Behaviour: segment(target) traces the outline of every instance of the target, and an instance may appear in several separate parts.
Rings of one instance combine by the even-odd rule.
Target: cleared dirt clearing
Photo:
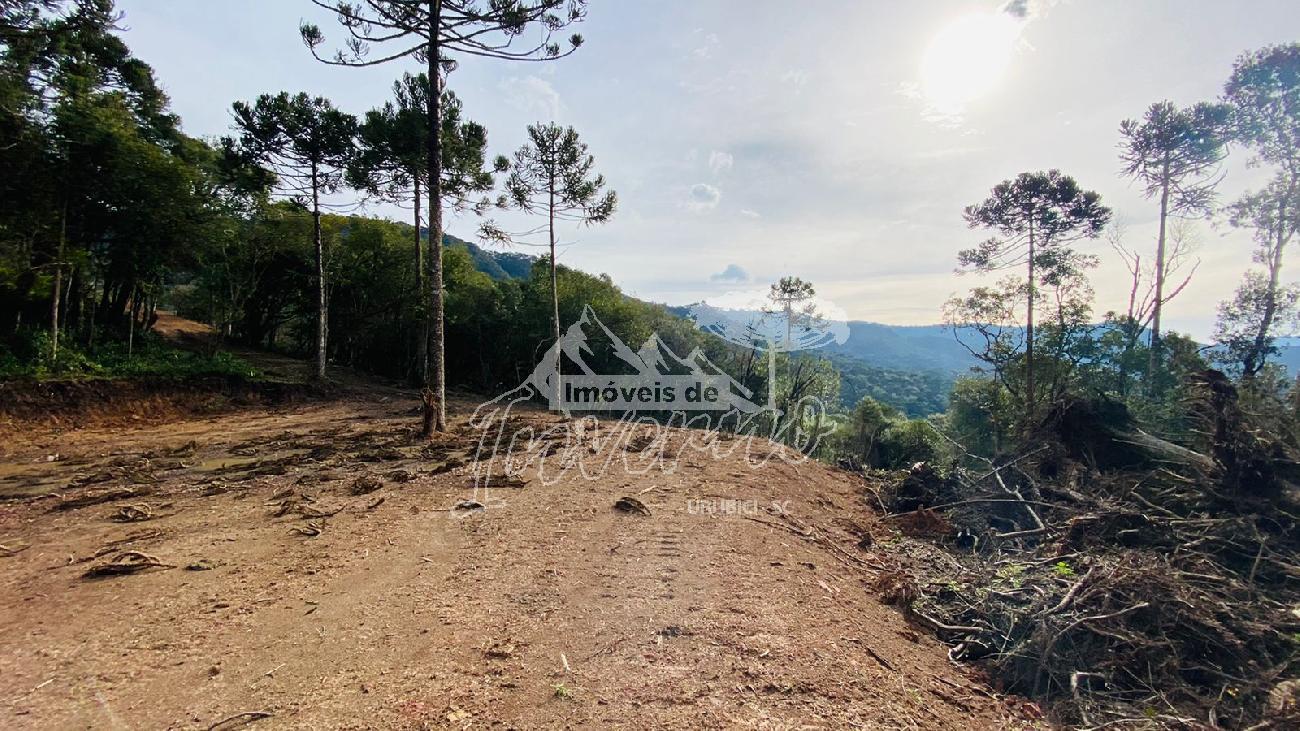
[[[871,595],[873,554],[856,546],[873,522],[853,478],[812,463],[749,468],[742,459],[688,454],[675,472],[584,479],[575,471],[549,487],[525,472],[526,486],[493,490],[489,510],[451,512],[449,508],[472,495],[463,461],[473,440],[463,432],[429,448],[411,435],[414,399],[402,392],[367,388],[327,403],[293,404],[129,429],[20,434],[8,443],[0,486],[0,544],[0,724],[8,728],[207,728],[244,712],[221,729],[248,722],[253,728],[1026,728],[1033,709],[1017,699],[1004,699],[946,659],[945,650]],[[82,575],[125,551],[139,551],[169,566],[96,580]],[[707,514],[689,502],[735,500],[759,505],[758,514]],[[615,511],[613,503],[633,495],[651,511],[648,516]],[[89,496],[107,501],[59,510],[61,500]],[[121,523],[127,506],[145,506],[147,519]],[[525,416],[543,426],[555,418],[537,411]],[[471,404],[456,404],[461,428]],[[788,518],[769,508],[788,500]],[[132,489],[130,497],[109,499],[119,487]]]

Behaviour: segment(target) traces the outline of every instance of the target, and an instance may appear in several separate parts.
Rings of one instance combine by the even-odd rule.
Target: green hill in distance
[[[461,247],[468,250],[476,269],[497,280],[527,278],[537,257],[511,251],[501,251],[487,249],[453,235],[444,233],[443,239],[445,247]],[[421,235],[427,239],[429,229],[421,227]]]

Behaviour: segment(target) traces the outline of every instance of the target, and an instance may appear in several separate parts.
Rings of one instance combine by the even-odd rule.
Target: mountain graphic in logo
[[[698,347],[684,358],[654,333],[635,351],[601,321],[590,306],[585,306],[578,320],[572,323],[558,342],[551,346],[521,387],[530,386],[556,410],[643,411],[735,410],[750,414],[763,408],[750,400],[752,392],[716,365]]]

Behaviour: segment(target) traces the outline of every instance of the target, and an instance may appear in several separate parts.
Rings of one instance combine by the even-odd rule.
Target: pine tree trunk
[[[560,347],[561,334],[558,301],[558,268],[556,254],[555,215],[555,190],[556,182],[553,175],[549,184],[549,196],[548,217],[551,275],[551,290],[553,310],[553,337],[556,345],[554,366],[556,375],[554,386],[553,408],[560,409],[561,383],[561,369],[562,365]]]
[[[419,321],[419,329],[417,334],[416,383],[422,385],[427,382],[429,366],[428,355],[429,337],[428,320],[425,314],[428,310],[424,247],[423,240],[420,232],[421,222],[421,188],[418,171],[413,175],[414,183],[414,247],[415,251],[417,312]]]
[[[1161,344],[1161,318],[1163,299],[1165,272],[1165,261],[1169,192],[1169,173],[1168,152],[1163,168],[1159,226],[1155,267],[1155,287],[1153,303],[1146,383],[1147,395],[1155,394],[1157,368],[1160,361],[1159,352]]]
[[[768,409],[775,412],[776,371],[776,355],[775,344],[769,340],[767,345],[768,355]]]
[[[1282,262],[1283,248],[1286,242],[1286,203],[1289,193],[1278,200],[1278,223],[1277,240],[1272,257],[1268,262],[1269,280],[1264,312],[1251,348],[1243,363],[1243,378],[1249,379],[1254,377],[1264,366],[1268,348],[1269,335],[1277,308],[1277,298]]]
[[[85,298],[84,289],[84,279],[80,266],[73,266],[71,272],[66,293],[62,303],[63,313],[61,320],[64,329],[68,329],[72,333],[79,332],[84,323],[83,307]]]
[[[133,286],[130,298],[130,304],[127,310],[128,322],[128,358],[133,357],[133,351],[135,328],[135,321],[136,293]]]
[[[90,271],[89,299],[91,303],[87,308],[88,312],[84,315],[85,337],[85,349],[89,351],[93,348],[96,320],[96,306],[93,304],[95,299],[96,290],[100,285],[96,276],[93,270]]]
[[[52,291],[50,337],[52,362],[57,361],[58,354],[60,303],[62,291],[62,272],[66,235],[67,204],[65,200],[61,217],[59,238],[56,257],[54,262],[55,270]]]
[[[327,299],[325,257],[321,223],[321,214],[319,204],[318,170],[314,162],[311,171],[313,235],[316,261],[318,307],[317,320],[316,365],[315,374],[317,379],[324,380],[326,376],[327,348],[328,333],[327,324]]]
[[[1026,332],[1026,385],[1025,389],[1026,399],[1025,407],[1026,419],[1025,429],[1032,428],[1035,409],[1034,352],[1034,304],[1036,292],[1035,271],[1035,243],[1032,213],[1028,225],[1028,294]]]
[[[431,290],[426,318],[429,334],[429,361],[428,376],[423,394],[423,421],[422,434],[427,437],[446,430],[445,385],[445,357],[443,272],[442,268],[443,228],[441,204],[442,180],[441,138],[441,93],[442,89],[439,40],[441,13],[441,0],[429,0],[430,27],[428,33],[427,71],[431,86],[427,103],[428,140],[427,145],[429,180],[428,184],[429,216],[429,286]]]

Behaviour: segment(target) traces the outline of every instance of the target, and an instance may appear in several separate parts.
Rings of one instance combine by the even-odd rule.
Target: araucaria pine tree
[[[1253,151],[1253,164],[1271,166],[1276,174],[1263,190],[1245,195],[1230,208],[1232,225],[1252,228],[1258,248],[1255,260],[1266,267],[1266,275],[1248,274],[1234,301],[1223,304],[1219,334],[1232,337],[1232,360],[1241,367],[1243,378],[1252,379],[1263,367],[1273,348],[1276,327],[1294,299],[1294,293],[1279,280],[1285,251],[1300,227],[1300,43],[1267,47],[1239,58],[1225,87],[1224,100],[1232,107],[1233,139]]]
[[[326,99],[301,93],[294,95],[283,92],[277,95],[262,95],[252,105],[237,101],[232,107],[239,132],[238,149],[249,159],[275,172],[279,192],[308,206],[312,216],[317,284],[316,378],[326,378],[328,335],[328,293],[326,269],[327,258],[321,228],[321,196],[336,192],[343,182],[344,170],[355,149],[356,118],[338,110]]]
[[[1154,270],[1154,292],[1151,300],[1149,357],[1146,378],[1148,390],[1154,387],[1159,361],[1162,308],[1167,300],[1165,288],[1167,269],[1167,234],[1169,217],[1205,216],[1211,212],[1221,163],[1226,154],[1226,136],[1229,111],[1226,105],[1203,103],[1181,110],[1166,100],[1150,106],[1141,121],[1129,119],[1121,123],[1122,144],[1121,153],[1125,173],[1142,184],[1145,197],[1159,199],[1159,223]]]
[[[557,343],[561,338],[559,314],[556,223],[560,221],[588,225],[606,222],[613,214],[617,203],[616,193],[605,190],[605,178],[593,172],[594,158],[572,127],[564,128],[552,123],[529,125],[528,141],[515,152],[506,188],[510,203],[521,211],[546,215],[551,281],[553,337]]]
[[[1055,277],[1072,266],[1072,253],[1067,244],[1081,239],[1098,237],[1110,220],[1111,210],[1100,204],[1100,194],[1080,188],[1074,179],[1055,170],[1023,174],[994,186],[989,199],[965,209],[964,216],[970,228],[991,228],[996,234],[975,248],[961,251],[958,258],[961,266],[977,271],[988,272],[1024,266],[1026,270],[1024,294],[1026,311],[1025,334],[1024,384],[1026,425],[1030,425],[1035,411],[1034,308],[1039,286],[1052,284]]]
[[[326,38],[315,24],[302,24],[299,33],[316,58],[328,64],[344,66],[369,66],[409,58],[422,62],[433,85],[426,102],[427,158],[430,170],[428,192],[429,213],[428,302],[427,318],[430,335],[428,378],[424,396],[423,434],[446,430],[442,258],[442,163],[441,136],[432,132],[442,128],[444,75],[454,70],[457,57],[474,56],[509,60],[536,61],[556,59],[574,52],[582,43],[581,35],[571,34],[565,47],[555,39],[565,28],[584,19],[586,0],[366,0],[360,3],[343,0],[312,0],[317,5],[333,12],[348,35],[342,48],[330,56],[318,53]]]
[[[429,312],[426,259],[422,238],[422,192],[428,188],[426,107],[430,87],[429,76],[406,74],[393,85],[395,100],[366,113],[359,129],[357,154],[347,169],[348,185],[382,201],[411,206],[414,225],[415,282],[420,313]],[[443,91],[441,137],[442,163],[441,168],[443,199],[458,209],[484,209],[490,202],[478,195],[490,191],[494,183],[493,173],[486,168],[487,129],[472,121],[462,121],[462,104],[452,91]],[[421,331],[417,339],[417,355],[414,371],[418,384],[424,384],[428,377],[428,318],[421,317]],[[502,171],[507,161],[499,157],[495,170]]]

